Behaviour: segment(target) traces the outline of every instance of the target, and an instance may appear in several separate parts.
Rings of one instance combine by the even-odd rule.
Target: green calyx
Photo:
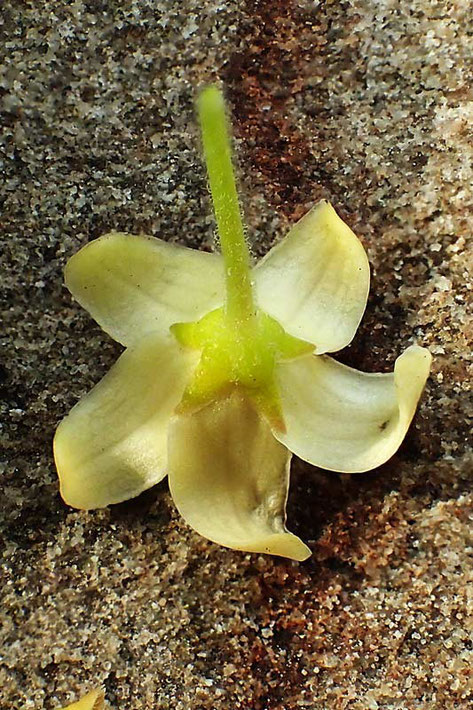
[[[204,90],[199,97],[198,106],[206,162],[225,270],[226,298],[224,306],[209,313],[198,321],[190,323],[175,323],[170,330],[183,346],[201,350],[200,362],[178,408],[180,412],[198,408],[225,394],[233,387],[241,387],[273,426],[281,430],[285,429],[280,403],[280,398],[275,376],[275,366],[278,361],[297,357],[313,350],[312,345],[287,334],[279,323],[257,308],[254,301],[251,278],[250,254],[245,240],[233,170],[229,137],[222,93],[213,85]]]
[[[287,334],[278,322],[260,310],[252,319],[242,322],[231,321],[222,307],[207,314],[201,320],[191,323],[177,323],[171,327],[171,331],[182,345],[201,350],[201,358],[191,381],[185,392],[178,409],[182,411],[201,407],[219,396],[223,396],[235,386],[241,387],[274,428],[281,430],[285,429],[280,404],[280,399],[275,377],[275,366],[278,361],[297,357],[312,351],[314,346]]]

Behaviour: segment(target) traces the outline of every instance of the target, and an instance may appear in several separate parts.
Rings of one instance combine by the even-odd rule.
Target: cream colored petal
[[[61,495],[67,504],[85,510],[123,501],[135,496],[161,480],[165,475],[167,456],[167,431],[170,418],[182,395],[198,356],[192,351],[184,351],[170,335],[151,334],[126,351],[96,387],[76,405],[58,427],[54,441],[54,454],[60,481]]]
[[[176,416],[171,423],[169,433],[169,484],[173,498],[179,511],[189,525],[206,538],[233,549],[278,555],[298,560],[306,559],[311,552],[299,539],[285,529],[285,509],[289,479],[290,453],[275,440],[267,424],[259,416],[246,398],[236,391],[230,396],[215,402],[192,414]]]
[[[331,205],[323,200],[305,215],[291,230],[285,239],[270,250],[254,269],[255,287],[260,308],[279,321],[289,334],[314,344],[318,354],[338,350],[344,347],[352,340],[365,309],[369,288],[369,266],[366,254],[361,243],[348,226],[340,219]]]
[[[80,700],[65,707],[63,710],[103,710],[104,706],[104,694],[102,690],[93,690],[81,699]]]
[[[131,345],[148,332],[159,330],[164,331],[173,323],[198,319],[210,310],[222,304],[224,295],[224,272],[220,255],[206,253],[170,244],[152,237],[136,236],[120,233],[111,233],[88,244],[70,259],[65,270],[66,285],[73,295],[111,337],[124,345]]]
[[[354,473],[373,469],[388,460],[398,449],[407,431],[429,373],[431,356],[427,349],[412,345],[396,361],[393,374],[366,374],[343,365],[326,356],[311,356],[281,364],[277,370],[282,397],[282,407],[287,430],[283,435],[275,431],[275,436],[299,457],[317,466],[334,471]]]

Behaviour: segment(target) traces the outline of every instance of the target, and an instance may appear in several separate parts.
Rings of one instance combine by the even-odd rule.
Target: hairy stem
[[[251,283],[249,251],[245,240],[231,156],[230,140],[222,92],[215,86],[209,86],[201,92],[198,101],[198,110],[203,142],[204,151],[214,209],[225,267],[226,287],[226,315],[232,320],[238,322],[251,319],[255,311]]]

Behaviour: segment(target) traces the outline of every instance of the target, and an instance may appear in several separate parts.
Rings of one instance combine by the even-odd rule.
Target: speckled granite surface
[[[4,538],[1,596],[0,708],[53,708],[102,682],[113,708],[204,710],[448,709],[473,707],[473,458],[471,453],[473,142],[473,26],[469,3],[443,0],[320,2],[178,2],[159,0],[42,2],[4,0],[1,13],[2,201],[2,477],[1,531]],[[224,80],[233,107],[246,212],[256,252],[263,253],[314,201],[327,196],[365,243],[373,270],[371,298],[355,343],[339,357],[363,370],[389,370],[400,351],[414,339],[435,353],[433,373],[414,424],[399,453],[379,471],[351,477],[335,475],[294,462],[288,524],[313,547],[313,557],[304,565],[221,549],[192,533],[177,516],[164,483],[132,502],[88,514],[69,509],[59,500],[50,444],[56,423],[108,368],[120,351],[64,291],[61,273],[66,259],[83,244],[114,227],[209,249],[213,229],[192,109],[195,86],[216,76]]]

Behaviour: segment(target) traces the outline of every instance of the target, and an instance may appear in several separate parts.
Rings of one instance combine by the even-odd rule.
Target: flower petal
[[[274,439],[269,427],[252,406],[237,390],[230,395],[190,414],[179,415],[172,420],[169,431],[169,484],[173,498],[180,513],[195,530],[210,540],[234,549],[274,554],[298,560],[306,559],[311,552],[299,539],[285,529],[285,507],[288,489],[290,456],[286,448]]]
[[[70,259],[65,270],[66,285],[77,300],[93,317],[106,332],[123,345],[131,345],[148,332],[158,330],[162,332],[177,321],[195,320],[210,310],[222,304],[224,295],[224,279],[223,264],[220,255],[206,253],[170,244],[156,238],[113,232],[88,244]]]
[[[334,471],[354,473],[373,469],[388,460],[398,449],[407,431],[429,373],[431,356],[425,348],[410,346],[396,361],[393,374],[366,374],[343,365],[326,356],[314,356],[283,363],[278,367],[278,378],[281,390],[283,412],[286,425],[286,433],[274,432],[275,436],[299,457],[317,466]]]
[[[165,475],[168,424],[174,410],[181,398],[198,356],[193,351],[186,351],[170,336],[153,333],[125,352],[96,387],[76,405],[58,427],[54,442],[54,453],[60,480],[61,495],[67,504],[78,508],[89,509],[123,501],[135,496],[161,480]]]
[[[78,701],[67,706],[62,710],[103,710],[104,706],[104,694],[102,690],[93,690],[85,696]]]
[[[278,320],[289,334],[312,343],[316,346],[318,354],[338,350],[344,347],[352,340],[365,309],[369,288],[369,266],[366,254],[361,243],[348,226],[340,219],[331,205],[322,200],[296,224],[282,242],[271,249],[254,270],[255,284],[259,306],[268,314]]]

